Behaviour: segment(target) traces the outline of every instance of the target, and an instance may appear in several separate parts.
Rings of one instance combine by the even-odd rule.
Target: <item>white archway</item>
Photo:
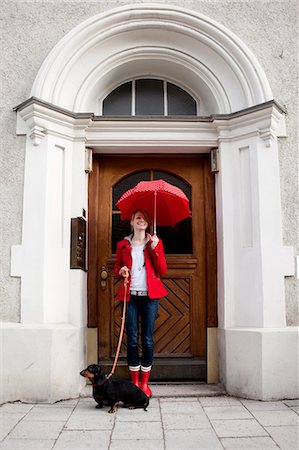
[[[184,87],[201,101],[200,114],[230,113],[272,99],[272,93],[262,68],[250,50],[228,29],[209,18],[190,10],[169,5],[153,4],[134,4],[114,9],[86,20],[71,31],[57,44],[41,66],[30,95],[75,112],[99,112],[97,100],[115,86],[135,76],[155,76],[164,78]]]

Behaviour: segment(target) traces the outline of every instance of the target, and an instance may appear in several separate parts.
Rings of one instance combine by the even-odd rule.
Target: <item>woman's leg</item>
[[[141,300],[142,304],[141,309],[141,324],[142,346],[142,352],[141,365],[144,367],[150,368],[153,362],[154,348],[154,340],[153,338],[155,323],[157,316],[159,301],[158,299],[150,299],[147,297]]]
[[[138,304],[139,300],[133,296],[131,296],[130,300],[127,304],[127,310],[125,324],[126,324],[127,342],[127,360],[129,368],[134,368],[139,370],[140,363],[138,351],[139,323],[139,306]]]
[[[153,360],[154,350],[154,341],[153,337],[155,322],[157,316],[158,308],[159,303],[157,299],[153,300],[147,298],[142,302],[141,315],[141,323],[142,345],[141,372],[141,376],[140,387],[144,392],[147,396],[152,397],[152,392],[148,385],[148,381],[150,376]]]

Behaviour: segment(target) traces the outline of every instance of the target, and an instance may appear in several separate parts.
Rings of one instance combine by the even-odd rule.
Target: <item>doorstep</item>
[[[153,393],[153,398],[183,397],[210,397],[215,396],[226,395],[226,392],[224,388],[221,384],[209,384],[201,382],[191,382],[187,383],[173,382],[166,383],[158,382],[149,383],[152,389]],[[81,392],[80,397],[92,397],[92,389],[91,385],[86,385]]]
[[[200,381],[205,382],[207,378],[207,364],[205,358],[185,357],[173,357],[169,358],[165,357],[156,357],[151,372],[151,383],[158,382],[175,382],[178,380],[183,380],[183,382],[195,382]],[[115,378],[129,379],[128,367],[126,358],[120,356],[115,371]],[[109,373],[114,362],[112,358],[111,360],[100,360],[99,363],[105,373]]]

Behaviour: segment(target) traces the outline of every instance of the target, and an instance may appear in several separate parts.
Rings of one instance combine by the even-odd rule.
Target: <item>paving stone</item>
[[[79,400],[78,398],[76,399],[64,400],[56,402],[53,404],[47,406],[56,407],[60,407],[64,408],[68,407],[69,408],[73,408],[78,404]],[[45,406],[43,405],[38,405],[41,406]]]
[[[213,407],[204,407],[204,410],[210,420],[221,419],[221,420],[230,419],[251,419],[253,418],[249,411],[244,407],[242,406],[225,406],[221,407],[219,406],[215,406]]]
[[[278,448],[272,438],[268,437],[245,437],[241,438],[224,438],[220,440],[224,448],[228,450],[232,449],[235,450],[241,449],[239,450],[259,449],[261,450]]]
[[[205,407],[208,406],[240,406],[242,405],[239,399],[232,397],[222,396],[218,396],[220,397],[205,397],[199,398],[199,401],[201,405]]]
[[[13,403],[8,403],[1,405],[0,410],[0,414],[3,413],[10,413],[8,412],[17,413],[21,413],[25,414],[29,411],[35,406],[31,404],[27,404],[19,402],[15,402]]]
[[[88,416],[92,417],[94,416],[95,417],[103,415],[111,415],[108,412],[110,408],[109,406],[105,406],[102,408],[95,408],[94,405],[90,406],[91,405],[87,405],[84,407],[77,407],[72,411],[72,415]]]
[[[102,409],[94,410],[95,409],[88,411],[88,410],[73,412],[66,424],[65,427],[66,430],[111,430],[114,424],[115,418],[115,414],[109,414],[107,409]]]
[[[33,440],[29,439],[6,439],[4,442],[0,443],[0,450],[48,450],[53,448],[55,441],[56,440],[43,440],[37,439]]]
[[[93,398],[87,398],[85,399],[80,399],[80,400],[76,406],[75,409],[75,411],[82,410],[84,410],[89,409],[87,410],[95,409],[95,408],[97,404],[94,400]]]
[[[154,436],[154,438],[159,440],[163,439],[162,426],[160,422],[126,422],[116,421],[113,431],[112,435],[112,439],[132,439],[133,436],[136,439],[141,439],[152,440]]]
[[[111,431],[96,431],[82,430],[80,431],[63,431],[59,437],[54,447],[54,450],[108,450],[109,446]]]
[[[80,396],[79,403],[94,402],[95,402],[95,401],[92,395],[89,395],[91,396],[84,398],[86,397],[82,398]]]
[[[116,414],[116,420],[119,421],[137,421],[156,422],[160,422],[161,420],[160,408],[156,408],[148,409],[146,412],[142,409],[133,409],[131,410],[127,408],[119,408]]]
[[[244,419],[240,420],[215,420],[211,421],[214,428],[216,432],[219,437],[244,437],[259,436],[263,436],[267,435],[266,431],[262,428],[256,420],[252,419]]]
[[[200,430],[165,430],[165,449],[168,450],[189,450],[212,449],[214,450],[223,449],[221,444],[215,433],[212,429],[202,429]]]
[[[10,413],[5,415],[1,413],[0,420],[1,424],[0,431],[0,440],[3,440],[13,429],[22,419],[25,415],[22,413],[16,413],[14,414],[10,412]]]
[[[211,428],[211,425],[208,419],[204,413],[200,414],[162,414],[163,427],[165,430],[174,429],[180,430],[194,429]]]
[[[266,427],[266,430],[278,445],[281,450],[298,450],[299,446],[299,442],[298,427],[294,426],[274,426]]]
[[[158,450],[164,450],[164,441],[162,440],[146,440],[148,439],[142,440],[123,440],[119,439],[121,440],[112,440],[110,445],[109,450]]]
[[[170,402],[164,401],[160,403],[162,413],[184,414],[195,413],[193,414],[199,413],[203,413],[203,409],[198,401],[189,402],[185,402],[181,400],[174,402]]]
[[[55,407],[51,407],[45,408],[42,406],[34,406],[27,414],[24,420],[41,421],[66,421],[72,413],[72,408]]]
[[[299,406],[292,406],[294,407],[290,406],[289,408],[298,414],[299,414]]]
[[[21,421],[12,431],[9,435],[9,438],[18,439],[38,439],[42,440],[53,439],[57,439],[63,427],[65,422],[56,422],[54,421],[50,422],[46,422],[38,421],[38,425],[36,421]]]
[[[186,402],[193,402],[198,401],[198,398],[192,397],[161,397],[163,398],[155,399],[153,400],[159,400],[160,404],[164,402],[177,402],[181,400],[181,401]]]
[[[293,411],[289,410],[277,410],[275,411],[252,411],[252,413],[262,426],[268,426],[299,425],[299,418],[297,414]]]
[[[284,403],[280,401],[270,402],[259,401],[251,400],[246,400],[242,399],[241,401],[242,403],[248,410],[253,411],[259,411],[266,410],[264,411],[271,410],[287,410],[288,408]]]
[[[151,398],[150,401],[148,408],[149,411],[152,408],[159,408],[160,404],[159,403],[159,399],[157,398]]]
[[[288,406],[299,406],[299,399],[295,399],[291,400],[283,400],[283,403]]]

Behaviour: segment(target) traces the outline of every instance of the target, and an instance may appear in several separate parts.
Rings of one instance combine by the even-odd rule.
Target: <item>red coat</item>
[[[153,250],[151,247],[151,241],[148,241],[144,250],[144,257],[146,272],[146,277],[148,293],[149,298],[156,299],[165,296],[167,292],[160,278],[167,270],[167,268],[162,241],[160,238],[157,245]],[[118,278],[124,278],[119,275],[119,271],[122,266],[127,266],[131,272],[132,266],[131,243],[126,239],[125,239],[118,242],[116,252],[116,261],[114,267],[114,272]],[[123,280],[120,289],[117,295],[117,298],[122,301],[124,300],[124,282]],[[131,278],[129,275],[127,289],[127,301],[130,301],[130,282]]]

